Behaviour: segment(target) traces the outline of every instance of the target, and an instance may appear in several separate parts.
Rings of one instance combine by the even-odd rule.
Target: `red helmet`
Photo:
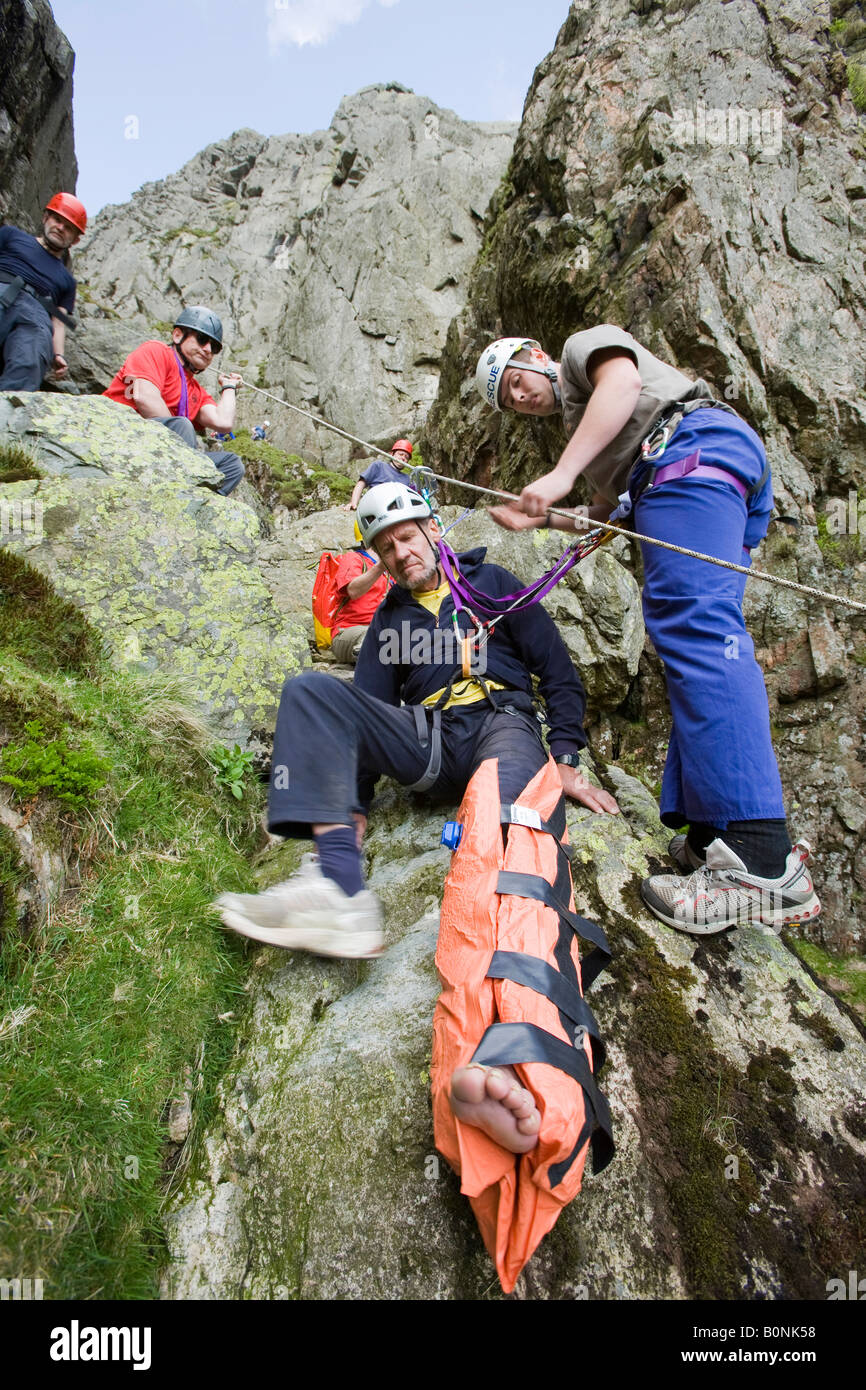
[[[411,459],[413,451],[413,446],[411,442],[406,439],[400,439],[393,444],[391,451],[392,455],[395,451],[400,450],[405,451]]]
[[[87,223],[87,216],[85,207],[75,196],[65,192],[57,192],[45,206],[45,211],[51,211],[62,217],[73,225],[81,234],[85,231]]]

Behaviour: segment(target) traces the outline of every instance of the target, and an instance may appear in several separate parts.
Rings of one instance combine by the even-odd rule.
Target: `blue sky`
[[[518,120],[535,65],[549,52],[568,13],[568,0],[387,0],[140,0],[120,5],[112,0],[52,0],[55,17],[76,51],[74,114],[79,176],[77,191],[92,215],[108,202],[123,202],[143,183],[172,173],[204,146],[246,125],[266,134],[308,131],[327,127],[341,97],[371,83],[396,80],[471,120]]]

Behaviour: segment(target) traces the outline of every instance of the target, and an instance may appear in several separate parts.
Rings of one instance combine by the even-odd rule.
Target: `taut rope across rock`
[[[608,522],[597,528],[587,518],[565,509],[551,507],[548,514],[566,517],[575,522],[575,528],[598,529],[644,543],[653,545],[745,575],[749,578],[778,585],[802,594],[866,613],[866,603],[741,565],[638,533]],[[313,422],[389,460],[390,454],[377,446],[355,436],[327,420],[276,396],[264,389],[244,381],[244,386],[305,417]],[[517,495],[438,474],[425,467],[421,471],[432,479],[504,501],[517,501]]]

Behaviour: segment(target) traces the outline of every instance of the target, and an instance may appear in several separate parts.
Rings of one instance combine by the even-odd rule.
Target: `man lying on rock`
[[[383,483],[366,492],[356,513],[365,546],[374,548],[394,584],[376,612],[360,654],[353,686],[325,674],[306,672],[285,682],[276,724],[269,799],[269,828],[280,836],[313,838],[316,848],[293,878],[258,895],[224,894],[217,902],[226,925],[245,936],[276,946],[350,958],[377,956],[383,947],[382,906],[363,881],[360,847],[377,778],[383,774],[438,801],[459,802],[475,770],[485,759],[498,758],[500,801],[512,804],[548,759],[531,697],[533,676],[537,676],[550,723],[549,744],[565,794],[596,812],[619,813],[613,796],[592,786],[579,768],[578,752],[587,742],[582,726],[585,692],[551,617],[540,607],[510,614],[497,623],[493,639],[477,653],[469,678],[462,676],[461,639],[473,628],[465,609],[458,614],[438,561],[439,529],[426,500],[403,483]],[[454,1073],[451,1102],[460,1120],[476,1125],[516,1153],[533,1145],[540,1117],[532,1095],[520,1086],[512,1069],[470,1067]],[[481,591],[500,597],[522,587],[521,581],[501,567],[484,562],[483,548],[458,555],[459,571]]]
[[[168,428],[190,447],[198,448],[198,437],[207,428],[220,432],[230,432],[235,420],[237,391],[243,383],[239,373],[219,374],[221,397],[218,405],[195,378],[209,366],[222,348],[222,322],[207,306],[189,306],[180,312],[173,327],[171,345],[154,340],[143,343],[128,356],[103,395],[119,403],[132,406],[143,419],[152,419]],[[207,456],[224,477],[218,490],[223,496],[231,493],[244,476],[244,465],[235,452],[206,450]]]

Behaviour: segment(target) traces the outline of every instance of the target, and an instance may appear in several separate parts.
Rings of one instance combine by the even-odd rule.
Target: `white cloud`
[[[284,45],[324,44],[339,28],[356,22],[372,0],[268,0],[268,49],[273,55]],[[390,8],[399,0],[377,0],[382,7]]]

